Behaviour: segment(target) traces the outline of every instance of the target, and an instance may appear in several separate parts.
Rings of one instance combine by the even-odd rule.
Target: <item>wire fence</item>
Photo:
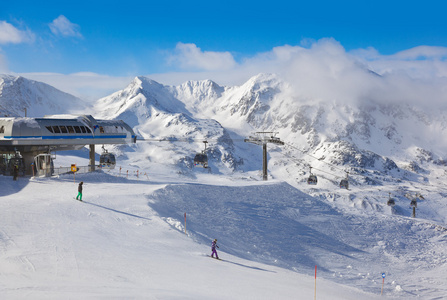
[[[143,179],[149,180],[149,176],[148,176],[147,172],[144,171],[139,169],[134,169],[130,170],[119,167],[115,167],[114,169],[103,169],[104,172],[113,176],[120,177]]]
[[[54,168],[54,170],[52,175],[58,175],[74,173],[73,172],[71,168],[72,167],[61,167],[57,168]],[[76,173],[86,173],[91,172],[92,168],[92,166],[77,166],[76,169],[77,169]],[[94,169],[99,169],[99,166],[94,166],[93,165]]]
[[[106,173],[113,176],[120,177],[132,178],[145,179],[149,180],[149,176],[146,172],[139,170],[129,170],[118,167],[112,169],[104,167],[100,165],[89,165],[87,166],[76,166],[76,174],[84,174],[93,172],[95,170],[101,170]],[[38,170],[34,170],[33,176],[38,177],[48,177],[69,174],[74,174],[72,167],[49,167],[47,168],[42,168]]]

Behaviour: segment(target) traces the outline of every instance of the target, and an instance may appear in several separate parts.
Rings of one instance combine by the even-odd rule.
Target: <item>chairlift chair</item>
[[[202,153],[199,153],[195,155],[194,160],[194,165],[197,166],[202,166],[203,168],[207,168],[208,166],[208,159],[206,154]]]
[[[205,149],[201,152],[196,154],[194,158],[194,166],[199,166],[204,168],[208,168],[208,158],[206,152],[206,147],[207,141],[204,141],[205,147]]]
[[[346,178],[345,178],[341,180],[339,185],[341,189],[342,188],[349,189],[349,183],[348,176],[348,172],[346,172],[347,174],[346,173]]]
[[[387,202],[387,205],[390,206],[395,206],[395,200],[392,198],[391,197],[389,193],[389,198]]]
[[[100,156],[100,167],[104,169],[114,169],[116,164],[116,159],[114,154],[113,153],[109,153],[103,146],[103,151],[101,155]]]
[[[317,176],[313,174],[312,173],[311,171],[312,167],[310,167],[310,175],[307,180],[307,183],[310,185],[316,185],[317,183]]]

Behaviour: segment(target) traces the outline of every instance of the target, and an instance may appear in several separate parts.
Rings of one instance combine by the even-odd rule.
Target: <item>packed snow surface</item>
[[[268,209],[270,204],[261,193],[278,191],[284,188],[283,197],[300,194],[282,183],[265,185],[257,183],[237,184],[225,188],[218,183],[199,184],[192,182],[174,182],[180,180],[153,180],[119,177],[104,173],[84,175],[39,179],[24,179],[11,183],[11,177],[0,177],[3,188],[0,204],[0,291],[3,299],[43,299],[82,298],[127,299],[132,298],[161,299],[294,299],[298,296],[308,298],[313,297],[315,285],[314,277],[277,266],[272,260],[269,264],[262,263],[261,253],[272,251],[275,257],[277,238],[269,244],[266,237],[262,240],[258,225],[248,226],[238,223],[238,218],[248,217],[245,222],[261,220],[261,216],[250,216],[249,199],[241,199],[233,215],[225,204],[235,194],[240,194],[247,198],[259,199],[258,209]],[[317,285],[318,297],[322,299],[375,299],[374,295],[318,278]],[[221,261],[209,258],[211,241],[206,236],[219,239]],[[77,182],[84,180],[84,202],[75,201]],[[274,235],[279,228],[263,228],[267,235]],[[184,232],[183,207],[187,213],[186,234]],[[287,250],[294,244],[287,237],[284,241]],[[267,247],[263,251],[255,251],[256,247]],[[181,200],[177,193],[187,192]],[[212,192],[222,193],[222,199]],[[290,235],[291,229],[284,228]],[[292,254],[291,261],[298,255]],[[254,251],[251,256],[247,249]],[[296,263],[304,262],[305,257]],[[239,232],[244,234],[232,235]]]
[[[198,171],[195,179],[157,169],[136,173],[136,169],[122,161],[121,170],[103,171],[88,174],[66,175],[49,178],[20,178],[14,183],[10,177],[0,177],[2,184],[0,207],[0,292],[7,299],[53,299],[79,297],[85,298],[206,299],[284,299],[313,298],[316,289],[317,299],[378,299],[381,293],[392,298],[406,299],[416,297],[435,299],[446,294],[446,266],[447,236],[444,228],[425,221],[386,213],[358,211],[345,212],[282,181],[260,181],[245,177],[234,177]],[[209,258],[211,240],[218,238],[220,261]],[[84,181],[83,202],[75,201],[79,181]],[[58,162],[73,161],[75,157],[61,155]],[[382,273],[386,274],[382,293]],[[317,266],[317,278],[315,282],[315,266]],[[78,157],[78,164],[84,160]]]

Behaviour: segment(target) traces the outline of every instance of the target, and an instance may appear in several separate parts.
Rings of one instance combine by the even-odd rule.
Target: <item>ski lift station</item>
[[[12,175],[13,168],[18,165],[20,175],[33,175],[35,170],[38,175],[49,176],[50,168],[53,164],[51,153],[56,151],[79,150],[89,144],[89,167],[92,172],[95,168],[95,145],[136,143],[136,136],[131,127],[121,120],[97,120],[90,115],[54,115],[41,118],[28,118],[24,117],[10,118],[0,118],[0,171],[6,175]],[[107,167],[114,167],[115,159],[112,153],[105,152],[101,155],[108,156],[100,159],[101,163],[108,162]],[[44,174],[39,173],[42,169]]]

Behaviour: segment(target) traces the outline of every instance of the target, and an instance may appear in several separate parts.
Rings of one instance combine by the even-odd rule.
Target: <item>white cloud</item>
[[[327,101],[331,103],[339,101],[368,101],[372,99],[386,103],[395,102],[403,102],[430,107],[438,107],[447,103],[447,48],[422,46],[402,51],[392,55],[381,55],[375,48],[361,49],[347,52],[339,42],[331,38],[325,38],[304,46],[292,46],[288,45],[276,47],[271,50],[245,59],[238,64],[232,60],[233,63],[219,67],[220,63],[213,66],[216,68],[201,68],[202,72],[179,72],[167,74],[155,74],[147,76],[166,84],[178,84],[187,80],[211,79],[222,85],[238,85],[242,84],[251,77],[261,73],[274,73],[285,79],[293,88],[293,96],[314,101]],[[179,44],[176,49],[182,49],[182,58],[192,66],[198,66],[204,53],[193,44]]]
[[[352,51],[352,54],[365,61],[366,64],[373,70],[379,74],[384,75],[396,75],[407,76],[414,79],[433,81],[439,80],[447,77],[447,47],[429,46],[419,46],[413,48],[401,51],[391,55],[381,55],[377,50],[370,48],[366,50],[361,49]]]
[[[294,91],[294,95],[304,99],[313,99],[313,101],[354,101],[366,97],[370,92],[373,87],[375,80],[374,76],[368,72],[367,68],[351,55],[347,53],[340,43],[332,39],[322,39],[311,44],[310,47],[305,48],[300,46],[284,46],[276,47],[267,53],[263,53],[245,61],[241,67],[242,70],[247,69],[259,73],[265,72],[272,73],[276,73],[290,83]]]
[[[175,53],[169,57],[169,62],[172,63],[178,64],[180,68],[190,70],[205,70],[209,71],[216,70],[228,70],[233,68],[236,66],[236,62],[230,52],[223,52],[203,51],[194,44],[187,44],[179,42],[176,46]]]
[[[59,17],[54,20],[53,21],[53,22],[49,24],[50,29],[53,34],[57,36],[68,37],[74,37],[81,38],[83,37],[81,33],[80,32],[80,26],[76,24],[70,22],[65,16],[61,15]]]
[[[221,85],[241,85],[251,77],[261,73],[275,73],[286,80],[293,89],[292,97],[313,101],[326,101],[332,104],[338,101],[368,101],[372,99],[386,103],[399,101],[427,107],[439,107],[447,103],[447,61],[443,58],[447,48],[439,47],[419,47],[391,55],[382,55],[373,48],[346,51],[340,43],[333,39],[322,39],[305,46],[292,46],[288,45],[276,47],[271,50],[245,59],[240,63],[236,63],[229,52],[204,52],[193,44],[178,44],[176,48],[177,54],[174,58],[178,64],[183,63],[184,72],[176,72],[156,74],[135,74],[147,76],[163,84],[177,85],[189,80],[198,80],[211,79]],[[51,84],[60,89],[86,99],[93,100],[123,88],[132,81],[132,77],[116,77],[87,73],[80,73],[67,75],[59,74],[35,74],[22,74],[20,75]]]
[[[27,30],[20,30],[5,21],[0,21],[0,44],[6,44],[10,43],[17,44],[27,42],[33,42],[35,38],[35,36],[31,31]]]
[[[431,46],[418,46],[407,50],[401,51],[390,57],[404,60],[443,60],[447,58],[447,47]]]

